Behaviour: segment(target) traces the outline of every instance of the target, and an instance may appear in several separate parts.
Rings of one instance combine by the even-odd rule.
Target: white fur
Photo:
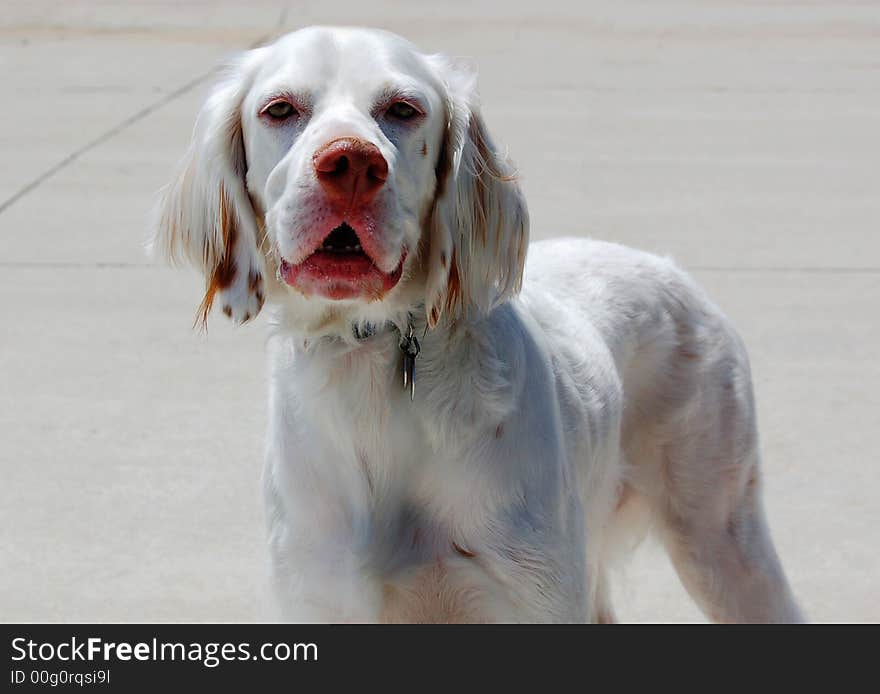
[[[762,510],[758,442],[747,355],[729,322],[689,278],[667,260],[608,243],[565,238],[531,245],[524,269],[529,217],[511,166],[491,143],[477,106],[473,74],[448,59],[424,55],[400,38],[376,30],[311,28],[246,55],[206,104],[180,178],[164,193],[154,246],[170,253],[180,248],[209,274],[224,253],[217,229],[217,187],[224,186],[239,228],[233,253],[236,267],[258,272],[270,306],[270,414],[264,484],[273,572],[283,618],[310,621],[613,621],[607,583],[609,565],[652,526],[663,540],[688,591],[710,618],[720,621],[795,621],[801,619],[772,545]],[[306,298],[273,278],[279,258],[300,258],[324,208],[310,163],[316,148],[340,135],[374,142],[389,163],[389,175],[376,206],[376,240],[386,272],[407,248],[403,280],[379,301]],[[417,93],[428,114],[416,130],[397,130],[375,111],[376,98],[391,87]],[[307,114],[285,129],[268,130],[255,115],[267,95],[288,91],[308,102]],[[397,333],[388,326],[405,327],[408,313],[422,342],[413,403],[402,387]],[[254,314],[259,303],[239,277],[220,294],[235,319]],[[355,340],[353,326],[379,325],[374,336]]]

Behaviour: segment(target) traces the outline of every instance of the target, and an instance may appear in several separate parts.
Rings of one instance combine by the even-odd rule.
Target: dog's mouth
[[[307,296],[318,295],[335,300],[364,298],[376,301],[397,284],[401,276],[406,253],[405,249],[396,268],[390,273],[383,272],[364,249],[356,230],[347,223],[343,222],[329,233],[315,250],[300,263],[293,264],[281,259],[280,274],[285,283]]]
[[[322,244],[314,253],[326,253],[336,255],[350,255],[354,256],[359,255],[366,256],[359,239],[354,229],[345,222],[344,222],[331,231],[329,235],[323,240]]]

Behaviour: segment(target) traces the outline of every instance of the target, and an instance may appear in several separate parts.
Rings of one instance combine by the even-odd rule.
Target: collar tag
[[[403,356],[402,376],[404,389],[409,388],[410,392],[411,401],[414,401],[415,385],[415,361],[420,352],[420,344],[418,339],[415,335],[412,323],[410,321],[405,335],[401,335],[399,346]]]

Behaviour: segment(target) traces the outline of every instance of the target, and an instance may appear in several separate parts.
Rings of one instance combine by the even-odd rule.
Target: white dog
[[[270,416],[264,485],[274,579],[285,618],[300,621],[613,621],[607,573],[611,562],[653,526],[664,543],[688,591],[711,620],[791,622],[801,619],[771,541],[761,504],[758,438],[746,351],[728,321],[693,282],[669,261],[616,245],[570,238],[528,245],[528,213],[511,165],[492,142],[478,108],[473,73],[446,58],[425,54],[392,33],[362,29],[308,28],[244,55],[215,89],[198,118],[192,144],[173,183],[163,193],[153,244],[158,254],[193,261],[208,278],[201,318],[216,304],[237,323],[256,317],[266,299],[270,306]]]

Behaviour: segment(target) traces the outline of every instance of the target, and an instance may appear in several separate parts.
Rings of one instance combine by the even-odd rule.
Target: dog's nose
[[[377,147],[373,144],[357,138],[346,137],[333,140],[325,145],[314,154],[313,162],[317,177],[328,196],[335,202],[348,206],[364,204],[370,201],[385,182],[388,172],[388,164]]]

